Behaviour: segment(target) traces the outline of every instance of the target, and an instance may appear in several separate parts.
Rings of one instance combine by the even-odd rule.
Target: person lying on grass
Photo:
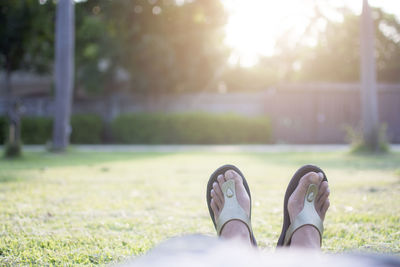
[[[321,169],[315,166],[307,165],[299,169],[292,178],[287,188],[284,201],[284,220],[281,235],[278,242],[278,246],[283,246],[309,248],[319,248],[321,244],[323,229],[323,221],[330,204],[329,199],[330,190],[325,175]],[[246,180],[240,170],[232,165],[225,165],[216,170],[210,177],[207,188],[207,199],[210,215],[216,228],[218,235],[225,239],[240,238],[243,242],[247,241],[254,246],[258,246],[253,234],[251,224],[251,196],[249,187]]]
[[[320,253],[323,233],[323,221],[330,205],[329,199],[330,189],[325,173],[318,167],[311,165],[302,166],[294,175],[288,185],[284,199],[282,230],[277,244],[277,248],[289,248],[287,249],[277,249],[275,253],[264,253],[256,248],[257,242],[252,229],[251,218],[251,195],[249,186],[244,176],[238,168],[232,165],[224,165],[216,170],[211,176],[207,184],[206,197],[210,216],[220,239],[202,235],[192,235],[173,238],[159,245],[146,255],[128,263],[123,266],[227,266],[231,267],[248,266],[256,267],[261,266],[312,266],[337,267],[377,266],[388,267],[400,266],[400,260],[396,258],[378,255],[362,255],[352,254],[328,255]]]

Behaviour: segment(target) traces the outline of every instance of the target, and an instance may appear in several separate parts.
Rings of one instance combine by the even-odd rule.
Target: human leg
[[[209,206],[210,214],[219,235],[225,239],[230,239],[237,238],[249,244],[256,245],[255,239],[252,234],[250,218],[251,218],[251,200],[250,191],[242,173],[235,167],[231,165],[225,165],[218,169],[211,175],[207,189],[207,198]],[[227,184],[231,184],[233,186],[233,190],[227,189]]]
[[[289,215],[292,221],[294,221],[297,215],[302,211],[303,207],[304,200],[308,187],[313,183],[318,185],[319,189],[315,204],[315,209],[320,217],[321,220],[324,221],[325,215],[328,209],[330,204],[329,199],[330,190],[327,181],[322,181],[323,177],[321,173],[310,172],[301,178],[298,186],[289,199],[288,205]],[[300,248],[320,248],[321,244],[321,239],[320,234],[317,229],[313,226],[309,225],[304,225],[295,231],[292,236],[291,241],[290,247]]]
[[[329,205],[329,195],[330,191],[326,177],[322,170],[316,166],[306,165],[299,169],[292,178],[286,190],[284,205],[284,221],[281,235],[278,242],[278,246],[285,246],[305,248],[320,248],[323,229],[323,221]]]

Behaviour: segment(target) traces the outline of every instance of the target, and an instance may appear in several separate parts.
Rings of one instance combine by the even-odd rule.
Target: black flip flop
[[[288,229],[291,223],[287,207],[288,201],[289,198],[297,187],[300,179],[306,174],[310,172],[314,172],[318,173],[319,172],[323,173],[324,177],[322,181],[327,181],[326,174],[319,167],[312,165],[306,165],[298,169],[290,181],[285,194],[284,201],[284,218],[283,222],[282,231],[277,244],[278,247],[284,245],[285,236]]]
[[[250,220],[251,218],[251,195],[249,187],[247,182],[244,176],[240,170],[236,167],[233,165],[223,165],[213,172],[213,173],[210,177],[207,185],[206,198],[207,203],[210,215],[215,228],[216,230],[216,224],[213,211],[212,210],[210,205],[211,199],[211,190],[214,182],[218,183],[217,178],[220,174],[224,174],[227,170],[232,170],[236,172],[242,177],[244,186],[247,193],[248,193],[250,200]],[[253,245],[257,247],[257,243],[253,233],[251,230],[251,241]]]

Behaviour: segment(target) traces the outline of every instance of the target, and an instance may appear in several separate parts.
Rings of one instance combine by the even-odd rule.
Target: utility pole
[[[74,81],[74,47],[75,31],[74,0],[58,0],[56,13],[55,60],[55,98],[54,115],[53,138],[53,145],[52,149],[55,151],[65,151],[65,150],[69,144],[69,139],[71,131],[70,119]]]
[[[360,41],[361,53],[361,93],[362,119],[363,139],[368,149],[375,151],[379,151],[379,123],[378,114],[377,91],[376,73],[375,52],[374,48],[375,38],[375,29],[371,13],[371,9],[368,3],[368,0],[363,0],[363,7],[361,17],[361,25],[360,23],[361,31]]]

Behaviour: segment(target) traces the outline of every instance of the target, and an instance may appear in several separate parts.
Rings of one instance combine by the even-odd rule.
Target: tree
[[[355,83],[360,81],[360,39],[360,17],[346,7],[336,10],[342,16],[341,20],[332,20],[317,8],[314,18],[310,20],[309,26],[302,36],[291,35],[290,31],[282,33],[276,44],[277,53],[269,57],[262,58],[257,66],[239,71],[234,69],[231,75],[226,75],[229,83],[235,82],[229,88],[240,90],[248,84],[247,89],[258,90],[280,82],[346,82]],[[377,80],[381,82],[396,83],[400,82],[400,64],[397,64],[400,60],[400,21],[393,15],[385,12],[378,8],[372,8],[374,22],[375,42],[374,52],[376,56]],[[315,38],[316,44],[312,47],[306,42],[311,38]],[[264,75],[258,75],[261,71]],[[321,24],[326,26],[321,28]]]
[[[12,73],[17,70],[24,69],[39,72],[43,72],[48,70],[52,54],[49,50],[53,41],[51,33],[52,18],[51,13],[52,7],[52,3],[46,3],[41,6],[37,0],[3,0],[0,4],[0,63],[5,72],[5,93],[7,100],[7,106],[9,122],[9,137],[6,155],[13,156],[18,156],[20,153],[20,128],[19,101],[15,96],[12,89],[11,78]]]
[[[400,21],[395,15],[386,13],[379,9],[375,8],[373,11],[374,25],[376,29],[375,32],[375,44],[377,72],[377,77],[378,81],[387,82],[400,82],[400,43]]]
[[[55,85],[56,89],[55,96],[55,110],[54,117],[53,140],[53,150],[58,151],[64,151],[69,143],[69,137],[71,130],[70,119],[72,100],[72,95],[74,84],[74,27],[75,23],[74,18],[74,4],[73,0],[59,0],[57,5],[56,24],[56,43],[55,74]]]
[[[367,0],[364,0],[360,26],[361,30],[360,40],[361,46],[360,52],[361,56],[361,65],[360,63],[361,73],[360,77],[361,81],[361,97],[363,134],[365,145],[369,150],[375,151],[379,151],[379,133],[377,89],[376,76],[375,51],[374,47],[375,43],[375,29],[373,25],[373,21],[370,7]]]
[[[77,55],[77,81],[90,92],[110,94],[103,89],[109,89],[112,93],[119,88],[115,85],[117,74],[123,70],[128,74],[130,79],[130,87],[131,91],[153,94],[168,92],[194,91],[204,89],[221,65],[225,65],[228,51],[223,44],[223,28],[226,18],[222,5],[219,1],[203,0],[178,5],[173,1],[152,1],[124,0],[114,1],[92,0],[77,5]]]

